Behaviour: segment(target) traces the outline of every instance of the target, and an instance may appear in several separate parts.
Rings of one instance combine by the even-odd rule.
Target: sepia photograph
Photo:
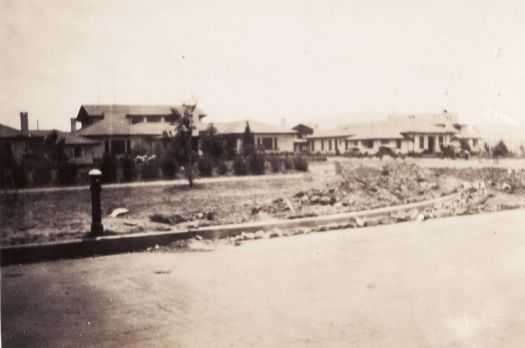
[[[0,347],[400,347],[525,347],[525,3],[518,0],[327,0],[0,0]]]

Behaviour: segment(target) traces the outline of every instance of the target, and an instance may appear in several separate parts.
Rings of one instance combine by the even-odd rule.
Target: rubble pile
[[[496,191],[514,194],[525,194],[525,170],[508,169],[502,168],[472,168],[468,170],[453,168],[434,168],[436,175],[443,175],[455,177],[468,182],[481,181],[486,187]]]
[[[414,164],[394,163],[379,168],[362,166],[353,168],[345,168],[337,179],[328,183],[322,188],[311,189],[306,191],[300,191],[288,198],[281,197],[263,204],[253,206],[251,210],[252,216],[262,212],[278,217],[295,218],[341,212],[357,211],[382,207],[416,202],[434,198],[450,193],[441,189],[438,178],[431,172],[425,172]]]

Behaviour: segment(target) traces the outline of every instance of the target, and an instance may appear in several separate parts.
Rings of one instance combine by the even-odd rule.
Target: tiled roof
[[[355,125],[354,130],[354,135],[347,138],[350,140],[380,139],[403,139],[404,137],[401,133],[401,129],[397,125],[390,122],[377,122],[373,123],[370,123]]]
[[[453,134],[458,132],[450,123],[438,125],[431,122],[432,118],[422,119],[395,118],[395,119],[390,118],[386,121],[361,123],[350,124],[327,130],[318,131],[307,138],[324,138],[347,137],[354,140],[369,139],[402,139],[404,134],[417,133],[424,133]]]
[[[340,126],[335,128],[327,129],[323,130],[323,129],[316,130],[315,129],[313,134],[306,136],[309,138],[328,138],[333,137],[331,138],[340,137],[347,137],[355,134],[355,131],[354,126],[356,125],[346,125],[344,126]]]
[[[182,105],[103,105],[97,104],[95,105],[84,105],[80,106],[86,111],[89,116],[99,116],[111,113],[125,116],[130,115],[148,116],[159,115],[167,116],[172,114],[174,109],[181,113],[184,111]],[[194,112],[199,116],[205,116],[204,112],[197,107]]]
[[[0,124],[0,138],[11,138],[21,136],[21,132],[18,130],[14,128],[4,125]]]
[[[99,142],[83,137],[75,133],[68,133],[57,130],[29,130],[27,136],[22,135],[21,131],[15,129],[10,127],[6,126],[0,124],[0,138],[16,138],[25,139],[23,138],[36,139],[45,138],[54,131],[56,131],[59,138],[64,139],[65,145],[95,145],[99,143]]]
[[[475,128],[474,127],[467,126],[463,128],[462,128],[460,132],[454,135],[458,139],[481,139],[482,137],[481,133]]]
[[[165,122],[146,122],[131,124],[127,116],[133,115],[144,116],[168,116],[173,114],[173,110],[176,110],[182,114],[183,110],[181,105],[170,106],[164,105],[83,105],[79,112],[79,117],[83,109],[92,117],[99,117],[103,115],[103,119],[92,124],[78,131],[77,133],[84,136],[119,135],[160,135],[166,130],[173,130],[175,126]],[[200,118],[206,115],[197,107],[193,113]]]
[[[246,124],[248,122],[251,132],[257,134],[296,134],[297,131],[284,127],[280,126],[263,123],[257,121],[249,120],[242,121],[238,121],[222,123],[213,123],[219,134],[243,134],[245,130]]]

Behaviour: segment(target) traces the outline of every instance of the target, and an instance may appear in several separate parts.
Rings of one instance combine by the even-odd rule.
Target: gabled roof
[[[42,140],[54,131],[56,131],[59,138],[64,139],[65,145],[95,145],[99,143],[99,142],[83,137],[75,133],[68,133],[57,130],[29,130],[27,135],[23,135],[22,132],[16,129],[0,124],[0,138],[35,139]]]
[[[481,139],[482,137],[481,133],[476,128],[468,126],[462,127],[459,133],[455,134],[455,138],[460,139]]]
[[[441,124],[435,124],[432,117],[424,118],[409,118],[398,117],[390,118],[385,121],[361,123],[350,124],[332,129],[317,132],[307,137],[312,139],[319,138],[325,138],[346,137],[350,140],[377,139],[403,139],[405,134],[424,134],[428,133],[445,134],[454,134],[458,132],[451,123]]]
[[[397,125],[387,121],[388,122],[380,122],[361,124],[356,125],[353,129],[354,133],[352,136],[348,137],[348,140],[364,140],[387,139],[402,139],[406,138],[402,135],[401,128]]]
[[[315,130],[313,134],[307,136],[307,138],[311,139],[320,138],[329,138],[344,137],[348,137],[355,134],[355,133],[354,125],[349,125],[341,126],[334,128],[322,130]]]
[[[82,105],[77,116],[77,120],[82,120],[88,117],[99,118],[103,117],[102,119],[84,128],[80,129],[77,133],[83,136],[122,135],[161,135],[164,131],[169,130],[173,131],[174,126],[164,122],[150,122],[131,124],[127,116],[168,116],[173,115],[174,111],[182,113],[183,109],[182,105],[86,105]],[[193,115],[201,118],[207,115],[198,108],[196,108]]]
[[[179,113],[183,112],[183,105],[110,105],[96,104],[94,105],[82,105],[79,111],[79,115],[82,110],[84,110],[88,116],[102,116],[111,113],[126,116],[138,115],[139,116],[165,116],[173,114],[174,109]],[[197,108],[196,107],[194,113],[200,117],[207,116],[201,109]]]
[[[0,138],[12,138],[21,136],[21,132],[18,130],[14,128],[4,125],[0,124]]]
[[[263,123],[257,121],[249,120],[245,120],[241,121],[238,121],[222,123],[213,123],[219,134],[243,134],[245,130],[247,121],[250,127],[250,131],[255,134],[296,134],[297,131],[284,127],[280,126]]]

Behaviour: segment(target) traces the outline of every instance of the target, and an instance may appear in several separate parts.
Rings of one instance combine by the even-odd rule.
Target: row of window
[[[131,123],[134,124],[146,122],[149,123],[158,123],[163,121],[169,123],[177,122],[178,118],[176,115],[168,115],[166,116],[146,116],[148,117],[142,116],[130,116]]]
[[[344,141],[344,148],[346,151],[349,150],[349,147],[352,146],[356,147],[359,146],[359,141],[355,140],[356,141],[339,140],[339,145],[342,145]],[[333,140],[330,139],[326,141],[327,145],[326,147],[328,151],[332,151],[332,148],[337,148],[337,144],[338,140],[335,139]],[[362,140],[361,142],[362,146],[369,149],[373,148],[373,140]],[[321,147],[321,151],[325,151],[325,140],[321,140],[320,143]],[[397,138],[396,142],[396,146],[399,150],[401,147],[401,140]],[[390,142],[390,140],[380,140],[381,145],[388,145]],[[315,151],[315,141],[312,141],[310,147],[311,147],[311,151]],[[331,145],[334,144],[334,146]]]
[[[108,141],[107,139],[104,143],[104,146],[105,152],[110,153],[110,152],[116,154],[123,154],[127,152],[131,151],[131,142],[128,138],[127,140],[114,140]]]

